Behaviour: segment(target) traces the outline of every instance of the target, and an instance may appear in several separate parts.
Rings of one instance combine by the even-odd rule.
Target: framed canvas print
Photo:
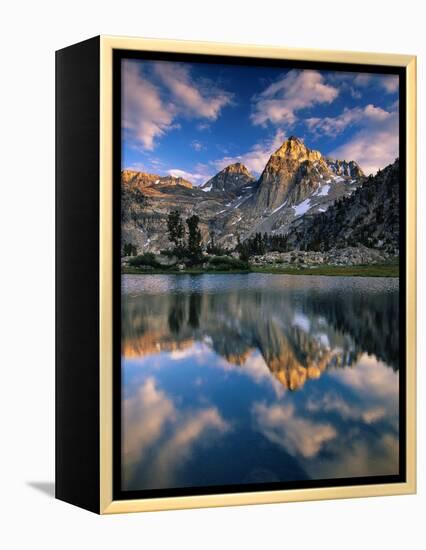
[[[415,56],[340,52],[108,37],[97,37],[56,52],[57,180],[56,497],[98,513],[107,513],[411,493],[415,491]]]

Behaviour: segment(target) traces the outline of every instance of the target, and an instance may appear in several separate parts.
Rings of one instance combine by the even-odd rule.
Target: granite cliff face
[[[301,140],[296,137],[292,136],[271,156],[259,180],[259,184],[255,198],[255,209],[259,214],[269,216],[281,211],[278,220],[285,218],[290,219],[292,212],[297,216],[322,204],[323,206],[338,197],[351,193],[354,187],[361,183],[364,177],[362,171],[355,162],[335,161],[322,157],[321,153],[307,148]],[[282,213],[288,214],[283,218]]]
[[[387,192],[385,183],[372,184],[355,161],[337,160],[324,157],[320,152],[307,148],[301,139],[291,136],[272,154],[258,180],[249,171],[242,163],[231,164],[201,186],[196,186],[185,179],[126,170],[122,172],[122,240],[136,245],[139,253],[150,251],[156,252],[167,247],[167,217],[170,211],[179,210],[183,218],[197,213],[204,242],[208,241],[210,232],[214,231],[217,243],[230,248],[257,232],[289,236],[289,243],[296,249],[314,249],[318,240],[330,243],[335,239],[344,246],[356,246],[357,241],[367,246],[380,248],[384,243],[397,254],[399,229],[399,174],[393,169],[392,191]],[[336,213],[342,203],[348,208],[343,231],[341,214]],[[326,219],[324,235],[319,234],[315,223]],[[376,183],[387,178],[385,170],[373,178]],[[377,222],[377,228],[373,230],[374,218]]]
[[[259,184],[255,199],[255,208],[259,211],[270,211],[283,205],[286,199],[290,198],[291,193],[293,190],[293,202],[303,199],[317,188],[320,176],[328,175],[327,167],[319,152],[306,148],[302,141],[292,136],[277,149],[270,158],[259,180]]]

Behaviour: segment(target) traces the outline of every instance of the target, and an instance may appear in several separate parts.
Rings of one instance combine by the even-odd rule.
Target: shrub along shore
[[[195,274],[216,273],[220,274],[231,273],[263,273],[297,275],[351,276],[364,276],[399,277],[399,266],[397,261],[391,261],[384,263],[352,265],[313,264],[304,263],[303,261],[292,264],[286,264],[279,261],[271,263],[251,262],[246,262],[230,256],[215,256],[205,257],[201,264],[188,266],[173,257],[166,257],[148,253],[141,255],[123,259],[122,266],[122,273],[127,274]]]
[[[158,253],[148,252],[138,255],[136,247],[131,243],[123,243],[122,272],[130,274],[169,274],[238,273],[268,273],[298,275],[382,276],[399,277],[399,259],[384,250],[373,249],[360,244],[343,248],[321,250],[288,250],[286,237],[277,235],[273,236],[258,233],[243,242],[239,240],[236,248],[228,249],[217,244],[214,232],[210,232],[210,240],[204,248],[198,216],[194,215],[183,222],[178,211],[172,211],[168,218],[168,236],[171,248]]]

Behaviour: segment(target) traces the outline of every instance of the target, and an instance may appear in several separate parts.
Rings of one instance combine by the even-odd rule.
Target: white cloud
[[[288,453],[294,456],[299,454],[305,458],[311,458],[317,455],[324,445],[338,436],[335,428],[330,424],[326,422],[316,422],[305,418],[299,417],[295,414],[295,410],[293,404],[283,405],[278,404],[269,406],[263,403],[255,403],[253,407],[253,412],[256,424],[259,429],[267,439],[285,448]]]
[[[157,140],[167,132],[180,126],[176,121],[177,117],[198,118],[213,121],[217,119],[223,107],[231,103],[232,98],[231,94],[214,86],[209,81],[196,82],[192,80],[188,67],[168,62],[156,62],[151,64],[157,82],[149,80],[143,65],[140,61],[126,60],[123,64],[122,93],[123,116],[122,127],[144,150],[154,150]]]
[[[353,82],[355,86],[364,87],[368,86],[371,82],[372,75],[368,73],[360,73],[356,75],[356,76],[353,80]]]
[[[217,361],[215,365],[226,372],[237,373],[242,376],[247,376],[257,383],[263,382],[272,388],[278,398],[282,397],[286,390],[276,377],[271,375],[271,372],[261,352],[257,349],[250,349],[239,369],[236,372],[235,364],[229,362],[226,358],[222,357]]]
[[[383,76],[382,79],[381,83],[383,88],[389,93],[394,93],[398,91],[399,87],[399,76],[388,75],[387,76]]]
[[[380,123],[389,119],[393,114],[371,104],[364,107],[356,107],[351,109],[345,108],[341,114],[334,117],[311,117],[306,119],[305,122],[311,132],[318,135],[323,134],[329,136],[336,136],[341,133],[350,126],[356,124],[361,124]]]
[[[338,478],[396,474],[398,470],[398,453],[399,441],[397,436],[390,432],[382,434],[378,433],[371,437],[359,438],[356,429],[351,429],[341,434],[339,438],[333,441],[330,445],[328,456],[316,461],[311,461],[304,466],[311,476],[318,479],[329,477]]]
[[[316,399],[312,398],[308,399],[306,406],[306,410],[314,414],[331,412],[337,414],[344,420],[361,420],[367,424],[372,424],[385,418],[388,412],[384,405],[351,403],[350,401],[345,400],[339,395],[335,393],[329,392]]]
[[[202,343],[198,343],[192,346],[185,349],[177,349],[172,351],[168,354],[168,358],[173,361],[181,361],[190,358],[194,359],[197,356],[203,356],[206,351],[206,346]]]
[[[337,379],[342,383],[348,386],[353,390],[358,392],[366,398],[377,400],[381,402],[388,401],[394,406],[398,399],[399,391],[399,374],[388,367],[373,356],[363,354],[357,363],[356,368],[350,369],[341,369],[330,372],[330,375]]]
[[[123,418],[123,476],[126,487],[131,488],[129,485],[138,467],[142,465],[144,485],[159,487],[171,486],[176,472],[191,455],[194,446],[200,441],[205,444],[215,437],[225,434],[230,428],[230,424],[224,420],[217,408],[213,406],[182,412],[167,394],[157,387],[157,383],[153,377],[148,377],[135,394],[124,401]],[[150,452],[154,453],[156,459],[150,460]]]
[[[211,81],[198,82],[194,82],[191,78],[188,66],[171,62],[157,62],[154,66],[155,73],[171,92],[172,96],[172,101],[179,110],[185,112],[188,116],[200,118],[205,118],[213,121],[217,119],[222,108],[231,103],[232,98],[232,94],[223,90],[217,89]]]
[[[330,103],[338,96],[338,89],[326,83],[323,76],[318,71],[304,70],[292,70],[277,81],[266,88],[262,93],[255,97],[254,104],[254,111],[251,116],[252,122],[256,125],[265,125],[269,122],[276,124],[285,124],[290,126],[296,122],[296,114],[299,110],[310,107],[316,104],[325,103]]]
[[[378,87],[384,90],[388,93],[394,93],[398,91],[399,85],[399,77],[395,75],[364,73],[359,73],[353,80],[353,84],[358,87],[364,88],[370,86]]]
[[[173,478],[176,472],[191,455],[194,447],[201,439],[204,443],[212,437],[224,434],[231,429],[229,425],[222,417],[216,407],[210,407],[198,411],[194,411],[189,415],[180,421],[177,428],[171,438],[162,445],[155,457],[155,462],[151,465],[152,471],[150,475],[151,479],[158,480],[159,486],[170,486],[173,482]]]
[[[204,183],[210,179],[212,175],[205,173],[190,172],[180,169],[175,168],[167,170],[167,174],[168,174],[174,177],[179,177],[189,181],[196,185],[200,185]]]
[[[243,163],[251,172],[258,174],[262,172],[269,158],[274,151],[280,147],[285,139],[285,133],[280,129],[278,129],[272,139],[261,142],[256,144],[248,151],[239,155],[231,156],[226,156],[213,162],[213,164],[217,170],[221,170],[227,166],[234,163],[239,162]]]
[[[210,124],[208,123],[202,122],[198,124],[197,124],[196,128],[200,131],[205,131],[210,129]]]
[[[394,161],[399,155],[399,126],[398,115],[395,111],[389,118],[382,123],[374,125],[370,124],[360,130],[346,143],[331,151],[330,155],[336,158],[350,160],[355,160],[361,167],[366,174],[374,174],[379,169],[383,168]]]
[[[164,392],[158,389],[153,378],[148,378],[133,396],[126,399],[124,403],[123,416],[123,461],[126,466],[126,476],[127,480],[132,473],[134,464],[143,456],[155,441],[159,438],[163,431],[166,422],[171,420],[175,417],[176,411],[173,402],[166,396]]]
[[[296,457],[309,476],[314,478],[396,474],[398,467],[398,397],[399,393],[398,374],[374,357],[364,354],[353,368],[338,368],[329,370],[328,374],[338,385],[332,384],[336,389],[323,392],[311,392],[306,400],[289,402],[284,401],[269,405],[265,403],[255,403],[252,410],[255,427],[271,442],[282,447],[290,454]],[[322,451],[327,451],[322,453],[319,460],[318,455]],[[345,386],[342,392],[341,383]]]
[[[361,108],[344,109],[342,113],[334,117],[311,117],[304,121],[314,136],[325,135],[335,137],[350,127],[355,128],[355,133],[347,141],[330,152],[329,156],[339,159],[354,160],[358,163],[366,174],[375,173],[380,169],[392,163],[399,155],[399,124],[398,101],[394,103],[389,111],[371,104]]]
[[[374,357],[363,354],[356,365],[351,368],[330,369],[328,373],[331,378],[345,386],[344,391],[339,390],[322,393],[312,394],[304,405],[302,414],[309,414],[313,417],[324,414],[339,418],[337,425],[342,425],[338,438],[334,439],[327,448],[328,456],[319,461],[311,461],[305,466],[310,475],[318,478],[331,475],[337,477],[394,474],[398,470],[398,439],[399,421],[398,417],[399,399],[399,375]]]
[[[153,150],[155,140],[173,127],[174,111],[172,106],[164,104],[160,97],[160,92],[158,88],[143,77],[140,68],[140,63],[128,60],[123,62],[122,95],[123,118],[122,123],[124,129],[131,132],[132,136],[147,150]]]
[[[196,151],[198,152],[204,149],[205,149],[204,145],[200,142],[197,140],[193,140],[191,143],[191,147]]]

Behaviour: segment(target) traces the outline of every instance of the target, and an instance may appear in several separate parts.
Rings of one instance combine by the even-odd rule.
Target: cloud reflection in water
[[[316,479],[393,474],[398,473],[398,393],[399,389],[398,332],[398,280],[334,278],[262,276],[216,276],[161,278],[161,293],[149,290],[149,280],[160,276],[128,277],[123,295],[123,489],[138,489],[236,484],[258,481]]]

